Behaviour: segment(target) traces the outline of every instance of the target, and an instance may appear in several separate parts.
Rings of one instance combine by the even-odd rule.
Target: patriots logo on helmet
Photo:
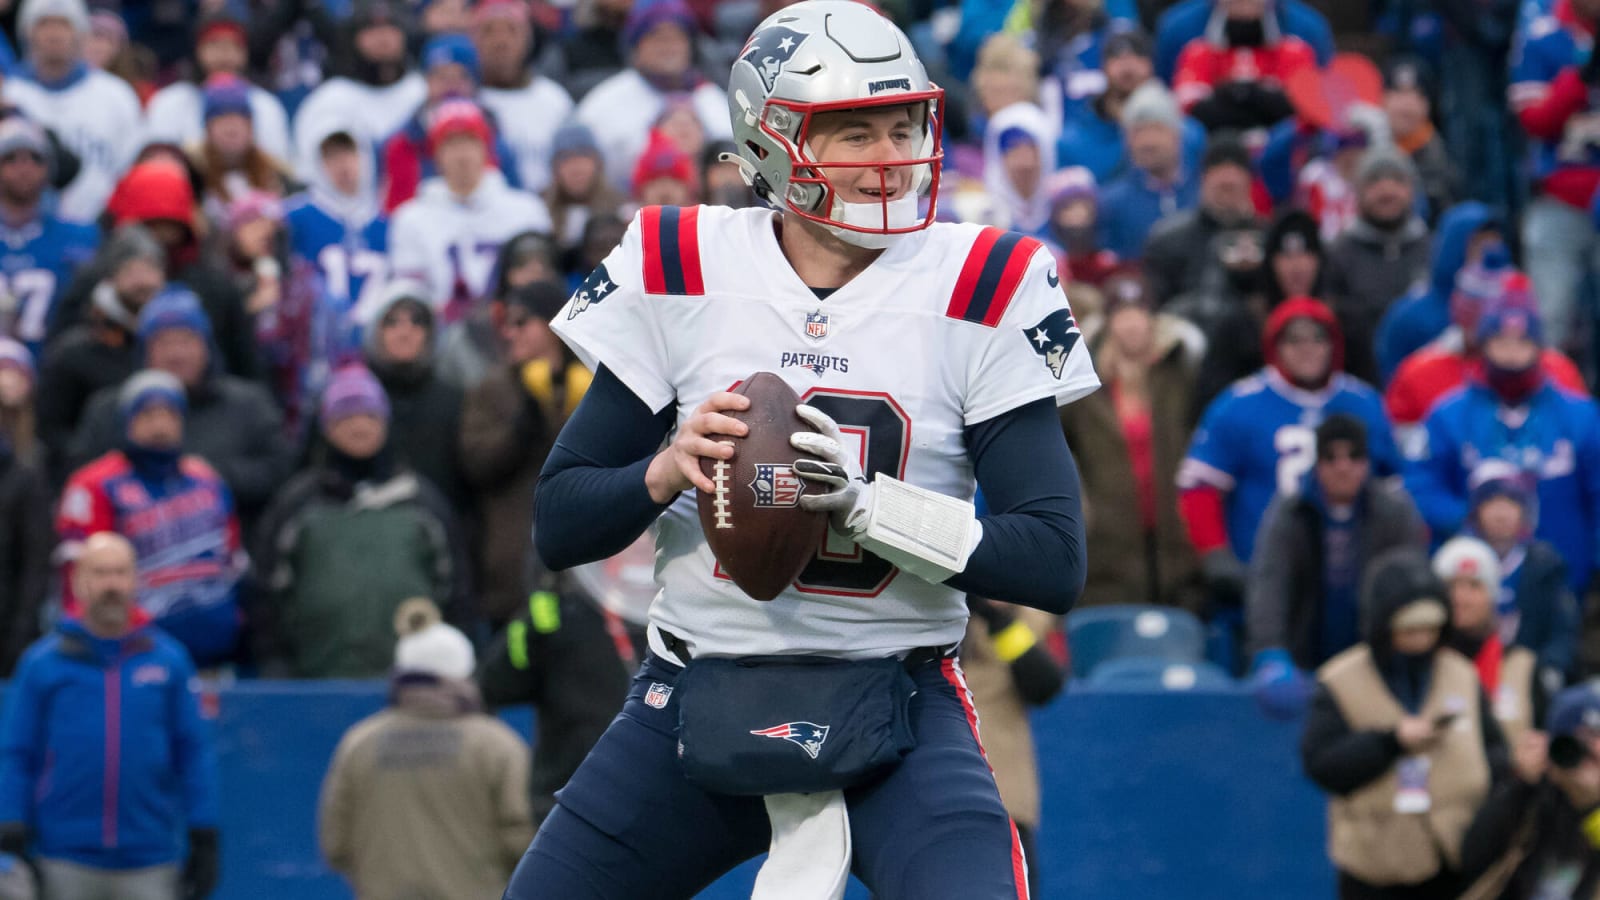
[[[739,57],[753,66],[761,76],[765,89],[770,92],[779,74],[797,49],[809,35],[781,25],[776,25],[757,32],[753,35]]]
[[[786,723],[764,729],[751,730],[752,735],[786,740],[800,747],[813,759],[817,758],[829,732],[830,726],[801,721]]]
[[[610,276],[603,262],[588,277],[579,287],[569,300],[567,317],[570,321],[592,305],[600,302],[616,290],[617,286]]]
[[[805,487],[804,481],[794,474],[791,466],[787,464],[756,464],[756,475],[749,485],[756,496],[754,506],[758,508],[784,508],[796,506]]]
[[[1035,352],[1044,359],[1046,365],[1057,380],[1061,379],[1067,359],[1080,338],[1081,334],[1069,309],[1061,308],[1050,313],[1038,323],[1022,330]]]

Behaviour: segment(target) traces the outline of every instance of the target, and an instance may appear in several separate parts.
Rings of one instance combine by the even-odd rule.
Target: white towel
[[[841,900],[847,884],[852,857],[852,847],[847,808],[842,791],[828,791],[810,794],[788,794],[768,795],[764,799],[772,829],[772,838],[767,859],[759,871],[751,900]]]

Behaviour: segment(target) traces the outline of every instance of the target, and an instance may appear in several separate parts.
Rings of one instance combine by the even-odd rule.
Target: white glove
[[[827,493],[804,493],[798,502],[802,508],[812,512],[828,512],[832,529],[844,535],[855,536],[853,528],[863,528],[871,503],[872,485],[866,481],[858,459],[846,450],[839,427],[829,416],[814,407],[802,404],[796,407],[796,414],[815,428],[817,432],[794,432],[789,441],[795,449],[820,457],[822,461],[807,459],[796,460],[792,467],[795,474],[814,486],[820,485],[827,489]]]

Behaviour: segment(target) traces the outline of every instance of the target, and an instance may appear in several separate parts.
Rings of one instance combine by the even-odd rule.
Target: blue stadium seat
[[[1087,689],[1101,691],[1125,691],[1145,693],[1152,691],[1178,691],[1232,689],[1237,684],[1222,668],[1207,662],[1178,662],[1152,657],[1130,657],[1110,660],[1096,667],[1085,683]]]
[[[1085,678],[1104,662],[1125,657],[1151,657],[1175,662],[1196,663],[1204,661],[1206,641],[1204,627],[1194,615],[1182,609],[1149,605],[1116,605],[1085,608],[1068,614],[1066,624],[1073,676]]]

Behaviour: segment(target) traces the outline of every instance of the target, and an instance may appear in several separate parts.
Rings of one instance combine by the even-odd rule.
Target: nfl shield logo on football
[[[755,495],[755,507],[759,508],[790,507],[796,506],[804,489],[804,482],[793,472],[792,467],[786,464],[769,464],[755,464],[756,472],[754,480],[749,484]]]
[[[656,682],[651,685],[644,698],[645,703],[652,708],[663,709],[667,704],[673,689],[671,685]]]
[[[807,337],[816,340],[824,338],[828,334],[829,316],[819,310],[805,315],[805,332]]]

